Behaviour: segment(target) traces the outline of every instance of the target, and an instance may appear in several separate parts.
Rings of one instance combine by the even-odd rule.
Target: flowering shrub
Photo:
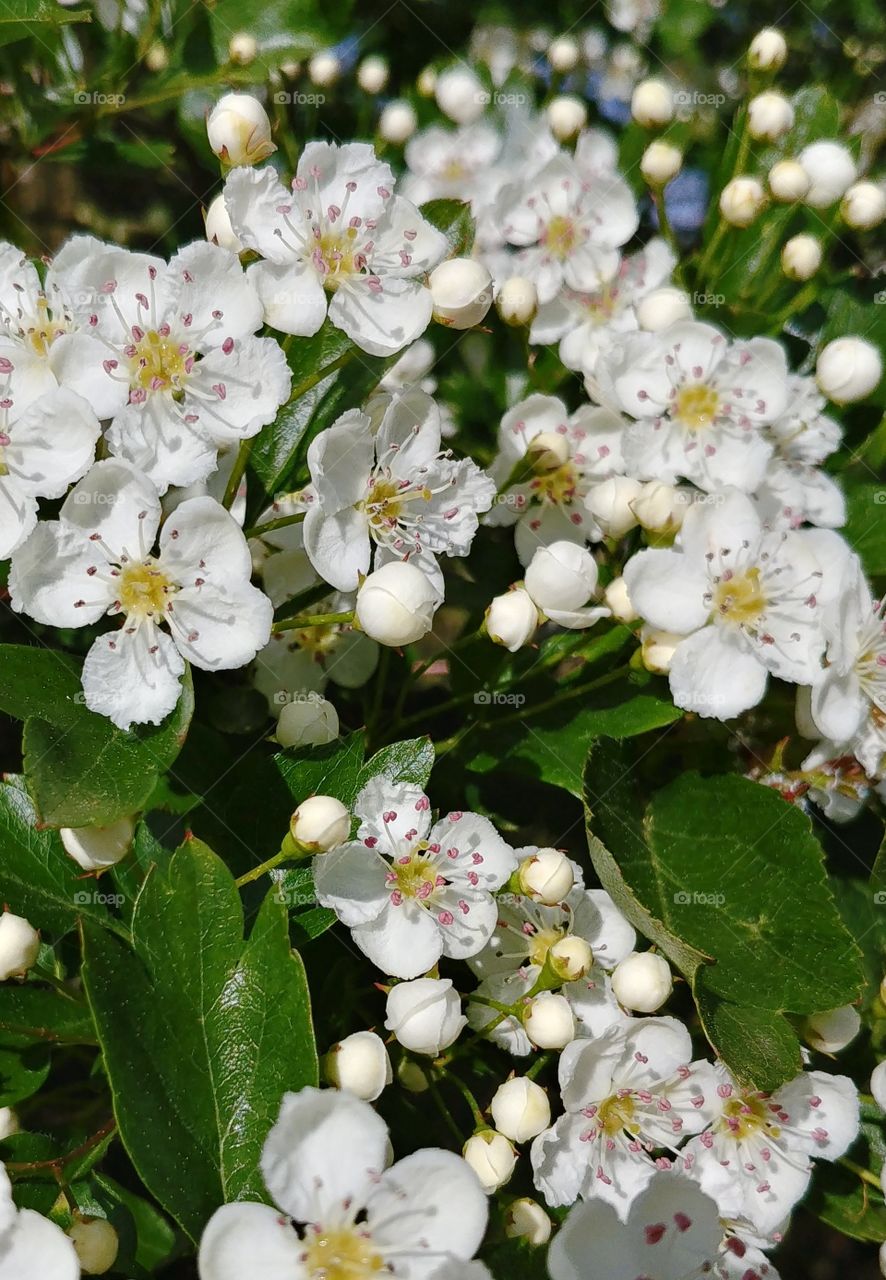
[[[875,11],[826,4],[759,31],[740,5],[612,0],[598,19],[513,7],[507,27],[457,5],[363,13],[276,4],[11,0],[0,17],[0,123],[6,201],[0,259],[0,694],[5,752],[0,801],[0,1280],[75,1280],[80,1274],[175,1280],[491,1280],[801,1280],[830,1254],[854,1277],[886,1272],[886,619],[886,381],[877,233],[886,219],[884,99],[866,81],[884,55]]]

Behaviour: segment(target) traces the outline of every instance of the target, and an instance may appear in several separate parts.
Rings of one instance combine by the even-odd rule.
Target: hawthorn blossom
[[[751,499],[733,488],[691,506],[674,549],[649,549],[636,554],[624,567],[624,577],[633,607],[652,627],[679,637],[670,667],[670,687],[675,703],[704,717],[728,719],[757,704],[765,693],[768,673],[801,684],[812,684],[818,677],[825,645],[824,620],[826,606],[834,590],[834,552],[828,531],[767,531]]]
[[[605,371],[598,363],[597,376],[607,403],[611,402],[636,420],[625,433],[624,454],[628,473],[639,479],[673,483],[682,476],[709,493],[727,484],[751,492],[762,482],[774,448],[763,430],[783,415],[788,403],[789,387],[785,353],[780,343],[764,338],[730,343],[718,329],[700,322],[682,321],[660,332],[637,334],[608,353]]]
[[[499,195],[496,208],[505,242],[516,250],[511,261],[512,273],[529,278],[536,286],[540,303],[549,303],[563,287],[582,293],[594,292],[617,275],[620,256],[617,249],[634,235],[639,219],[635,200],[625,180],[615,173],[591,178],[573,157],[561,152],[552,157],[540,170],[505,188]]]
[[[332,910],[351,931],[354,942],[384,973],[407,980],[426,973],[443,955],[462,960],[479,952],[491,937],[497,920],[497,905],[492,893],[503,885],[517,865],[513,849],[500,837],[488,819],[472,813],[454,811],[432,825],[429,799],[418,786],[378,777],[371,780],[358,796],[354,807],[360,823],[356,839],[314,860],[314,877],[318,901]]]
[[[250,584],[251,561],[247,544],[235,520],[213,499],[204,496],[182,502],[160,527],[161,509],[157,490],[127,462],[111,458],[97,463],[66,497],[57,520],[40,522],[12,558],[9,584],[12,607],[49,626],[76,627],[95,624],[105,615],[122,618],[122,627],[99,635],[87,653],[82,674],[85,704],[125,731],[134,723],[160,723],[177,705],[186,660],[209,671],[243,667],[269,639],[273,607],[267,597]],[[159,529],[159,550],[153,550]]]
[[[753,495],[764,519],[769,524],[795,528],[805,522],[828,528],[840,528],[846,521],[846,504],[844,494],[837,481],[820,468],[820,464],[839,447],[842,436],[841,424],[823,412],[825,401],[812,377],[789,375],[789,402],[786,411],[769,427],[767,433],[775,449],[763,479]]]
[[[402,193],[417,205],[439,198],[456,199],[469,202],[482,197],[487,187],[489,170],[496,164],[502,148],[502,138],[498,130],[485,120],[453,129],[435,124],[414,135],[406,145],[404,156],[408,170],[403,182]]]
[[[18,1210],[13,1200],[11,1182],[4,1166],[0,1163],[0,1280],[15,1280],[38,1275],[48,1280],[77,1280],[81,1273],[78,1258],[71,1240],[54,1222],[33,1210],[24,1208]]]
[[[266,322],[282,332],[306,336],[316,333],[327,317],[365,352],[387,357],[419,337],[430,322],[433,302],[423,277],[446,256],[447,242],[408,199],[393,194],[394,174],[368,144],[311,142],[303,149],[290,190],[285,189],[273,168],[239,168],[229,175],[223,195],[234,231],[244,245],[259,252],[264,260],[249,268],[249,279],[261,298]]]
[[[260,1269],[263,1280],[292,1280],[296,1277],[353,1277],[395,1274],[411,1278],[474,1274],[466,1265],[481,1244],[488,1216],[487,1200],[474,1173],[460,1156],[438,1148],[421,1149],[388,1167],[388,1129],[370,1104],[345,1091],[310,1088],[284,1095],[279,1116],[264,1145],[260,1169],[275,1205],[246,1201],[223,1205],[211,1216],[201,1239],[198,1258],[199,1280],[232,1280]]]
[[[548,906],[518,894],[499,894],[498,899],[498,918],[495,929],[484,949],[467,962],[480,979],[519,972],[534,982],[541,973],[551,948],[565,938],[573,936],[588,942],[593,956],[593,966],[585,976],[563,986],[562,991],[570,1003],[579,1026],[588,1034],[597,1035],[623,1018],[607,977],[612,969],[634,949],[636,933],[618,910],[605,890],[589,890],[582,887],[580,870],[576,867],[577,883],[560,905]],[[518,862],[538,852],[535,846],[515,850]]]
[[[767,1235],[775,1231],[806,1192],[812,1173],[812,1159],[837,1160],[855,1140],[859,1127],[859,1105],[856,1087],[848,1077],[806,1071],[771,1094],[741,1089],[723,1064],[717,1064],[710,1129],[691,1140],[681,1153],[687,1171],[719,1205],[723,1218],[744,1218],[757,1231]]]
[[[611,1204],[623,1215],[652,1179],[656,1168],[670,1168],[683,1139],[706,1128],[715,1110],[716,1075],[710,1063],[692,1060],[692,1039],[685,1025],[668,1016],[626,1020],[593,1039],[577,1039],[565,1048],[559,1062],[559,1078],[565,1114],[533,1142],[532,1156],[535,1184],[552,1207],[598,1197]]]
[[[61,385],[83,397],[100,419],[115,411],[118,400],[117,388],[109,382],[102,366],[108,350],[80,315],[83,303],[96,300],[90,294],[70,294],[54,263],[49,265],[42,284],[36,268],[20,250],[7,243],[0,243],[0,354],[16,367],[19,396],[32,400],[38,395]]]
[[[94,460],[96,443],[101,431],[100,424],[86,400],[68,389],[55,386],[32,399],[29,393],[36,390],[35,379],[17,377],[17,367],[6,356],[0,356],[0,558],[6,558],[21,544],[37,523],[38,497],[58,498],[65,494],[69,485],[83,475]]]
[[[437,562],[437,555],[466,556],[478,527],[478,514],[489,509],[494,496],[494,482],[470,459],[455,460],[441,449],[440,418],[435,402],[417,387],[397,393],[377,396],[364,410],[350,410],[313,440],[307,453],[312,485],[304,530],[304,545],[312,564],[322,578],[341,591],[354,591],[369,570],[397,560],[409,560],[429,578],[440,601],[443,597],[443,576]]]
[[[582,542],[601,540],[602,531],[584,501],[594,484],[624,471],[621,447],[625,420],[608,408],[586,405],[570,415],[560,398],[536,392],[514,406],[503,416],[498,433],[498,452],[490,472],[499,487],[499,497],[486,522],[495,525],[515,525],[515,546],[522,565],[528,566],[537,548],[559,541]],[[533,462],[531,448],[541,449],[544,444],[543,455]],[[544,440],[532,446],[539,436]]]
[[[56,279],[77,299],[73,315],[104,344],[105,416],[113,418],[106,435],[111,452],[135,465],[163,494],[169,485],[186,486],[205,479],[215,469],[219,450],[254,435],[273,418],[289,393],[291,378],[283,352],[273,339],[252,336],[262,321],[261,305],[235,254],[204,241],[181,249],[167,265],[162,259],[109,246],[85,235],[71,239],[55,258]]]
[[[589,393],[593,394],[595,369],[599,358],[623,340],[623,335],[639,330],[636,305],[643,296],[667,282],[675,264],[674,254],[665,241],[657,238],[650,241],[643,250],[629,257],[621,258],[614,274],[597,288],[586,292],[564,288],[552,299],[540,307],[530,329],[529,340],[532,344],[549,344],[559,342],[558,352],[560,360],[567,368],[583,372],[588,382]]]

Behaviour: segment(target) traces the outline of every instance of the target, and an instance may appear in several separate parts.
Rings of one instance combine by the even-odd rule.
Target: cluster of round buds
[[[297,848],[307,854],[323,853],[344,843],[350,835],[351,815],[345,805],[334,797],[326,795],[315,795],[304,800],[293,814],[290,821],[290,835]]]

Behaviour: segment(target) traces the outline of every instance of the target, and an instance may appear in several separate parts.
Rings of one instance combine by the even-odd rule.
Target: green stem
[[[471,1090],[457,1076],[447,1071],[447,1077],[463,1096],[471,1112],[475,1128],[489,1129],[489,1125],[485,1119],[481,1110]]]
[[[880,1178],[875,1175],[870,1171],[866,1169],[845,1157],[839,1160],[840,1164],[848,1170],[856,1174],[861,1180],[875,1188],[882,1193],[881,1183]]]
[[[298,399],[308,391],[321,382],[332,373],[341,368],[354,358],[355,353],[354,349],[349,349],[327,365],[301,381],[292,389],[287,403],[289,404]]]
[[[29,1162],[7,1162],[5,1166],[10,1173],[28,1173],[42,1169],[51,1169],[55,1174],[57,1178],[61,1183],[61,1172],[65,1165],[85,1154],[103,1141],[116,1130],[116,1121],[112,1118],[105,1122],[98,1131],[78,1146],[61,1156],[46,1160]]]
[[[240,888],[259,879],[264,875],[285,861],[294,859],[299,856],[297,851],[293,848],[288,848],[285,841],[283,846],[279,852],[235,880],[236,887]]]
[[[304,521],[307,512],[299,512],[292,515],[284,516],[252,526],[244,530],[244,536],[248,539],[256,537],[261,537],[275,530],[295,525]]]
[[[528,1079],[534,1080],[544,1069],[553,1058],[552,1052],[544,1052],[539,1055],[525,1074]]]
[[[595,680],[570,689],[560,694],[554,696],[539,704],[535,704],[532,709],[533,716],[580,696],[605,686],[630,673],[631,668],[629,663],[606,673]],[[492,727],[498,729],[502,724],[525,718],[525,713],[521,711],[499,718]]]
[[[254,438],[242,440],[239,447],[237,457],[227,483],[222,501],[222,504],[226,510],[230,510],[236,497],[247,466]]]
[[[344,612],[320,614],[304,617],[297,617],[287,618],[275,623],[272,628],[272,633],[279,633],[287,630],[352,622],[354,617],[353,611],[344,611]]]
[[[464,1136],[459,1130],[435,1081],[429,1079],[429,1091],[449,1130],[454,1135],[459,1151],[463,1144]]]
[[[681,251],[667,213],[664,190],[661,186],[650,187],[650,192],[657,212],[660,231],[674,254],[675,260],[674,275],[680,285],[685,289],[686,287],[681,259]]]

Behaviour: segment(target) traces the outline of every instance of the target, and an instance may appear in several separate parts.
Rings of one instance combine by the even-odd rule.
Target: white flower
[[[352,1034],[333,1046],[324,1059],[324,1070],[326,1078],[338,1089],[344,1089],[367,1101],[375,1101],[393,1078],[391,1065],[387,1050],[381,1038],[373,1031],[360,1031]]]
[[[387,1168],[387,1125],[367,1103],[345,1092],[306,1089],[285,1095],[279,1117],[264,1146],[262,1170],[269,1193],[279,1208],[247,1201],[222,1206],[208,1222],[201,1241],[198,1260],[199,1280],[238,1280],[254,1271],[258,1259],[263,1280],[291,1280],[295,1276],[370,1275],[387,1272],[417,1277],[431,1276],[446,1263],[470,1260],[482,1240],[488,1215],[487,1202],[475,1175],[460,1156],[438,1149],[422,1149]]]
[[[583,542],[598,540],[603,536],[585,502],[592,485],[623,470],[621,447],[625,423],[621,416],[607,408],[584,406],[570,416],[563,402],[556,397],[535,393],[505,413],[499,429],[497,457],[490,472],[502,491],[486,522],[506,526],[516,522],[515,543],[520,562],[527,567],[538,547],[561,541]],[[547,455],[534,461],[531,450],[533,440],[539,436],[560,436],[567,459],[560,466],[551,466]],[[519,472],[529,472],[526,480]]]
[[[532,1159],[536,1185],[552,1206],[598,1197],[615,1206],[622,1215],[653,1178],[656,1168],[667,1168],[684,1138],[705,1128],[714,1113],[716,1079],[712,1065],[703,1061],[691,1062],[692,1044],[689,1031],[672,1018],[646,1018],[612,1027],[597,1038],[576,1040],[560,1055],[559,1076],[565,1114],[533,1142]],[[654,1160],[653,1152],[666,1153]]]
[[[830,399],[838,404],[848,404],[867,397],[878,386],[883,374],[883,360],[878,348],[868,341],[856,335],[850,335],[830,341],[819,354],[815,374],[820,390]]]
[[[478,977],[485,980],[520,973],[521,980],[531,987],[540,975],[552,948],[564,938],[575,937],[582,939],[590,946],[594,961],[592,968],[577,981],[565,983],[563,990],[581,1027],[596,1036],[623,1017],[611,992],[607,974],[632,951],[636,940],[635,932],[617,909],[606,891],[584,889],[580,878],[560,903],[548,906],[521,895],[504,893],[499,895],[495,927],[484,949],[469,959],[469,964]],[[517,856],[524,860],[541,851],[528,847],[517,851]],[[485,985],[478,989],[478,994],[487,994]]]
[[[767,525],[795,528],[805,522],[828,528],[840,528],[846,521],[846,504],[842,489],[819,465],[840,446],[842,432],[840,423],[822,412],[825,402],[812,377],[789,375],[789,407],[768,429],[767,434],[774,447],[774,454],[768,465],[764,479],[753,496]]]
[[[767,532],[751,500],[733,489],[693,505],[686,515],[675,550],[652,549],[640,552],[625,565],[624,576],[632,604],[651,627],[680,636],[670,667],[671,693],[677,705],[704,715],[726,720],[757,704],[764,695],[768,673],[802,684],[810,684],[817,678],[824,649],[823,608],[829,590],[821,553],[825,545],[819,538],[836,536],[815,531]]]
[[[356,590],[361,576],[392,561],[407,561],[422,570],[434,585],[440,602],[443,598],[443,578],[436,559],[437,555],[466,556],[478,526],[478,513],[488,510],[494,496],[494,482],[469,459],[455,460],[441,450],[440,416],[435,402],[421,390],[414,388],[375,398],[364,411],[350,410],[313,440],[307,454],[314,496],[304,523],[305,548],[316,571],[340,591]]]
[[[44,1280],[79,1280],[80,1265],[72,1242],[55,1223],[30,1209],[17,1209],[13,1200],[10,1179],[4,1167],[0,1164],[0,1280],[19,1280],[38,1275]]]
[[[40,946],[39,934],[28,920],[5,909],[0,915],[0,982],[25,974],[35,963],[38,957]]]
[[[490,170],[498,158],[502,145],[501,137],[496,129],[483,121],[454,130],[435,125],[421,131],[407,145],[405,155],[408,171],[403,181],[403,193],[416,204],[439,198],[455,198],[471,202],[483,192]]]
[[[771,1095],[741,1089],[723,1066],[718,1064],[712,1128],[692,1140],[682,1153],[688,1171],[720,1205],[722,1217],[746,1219],[758,1231],[767,1235],[775,1230],[805,1193],[812,1175],[812,1158],[836,1160],[849,1148],[859,1129],[858,1093],[850,1078],[806,1071]]]
[[[596,591],[598,575],[597,564],[590,552],[584,547],[572,542],[559,541],[537,549],[525,573],[525,587],[534,602],[552,622],[570,629],[582,629],[609,615],[609,610],[600,606],[584,607]]]
[[[226,180],[225,198],[233,229],[244,245],[258,251],[265,260],[250,267],[249,276],[261,299],[267,324],[288,334],[315,334],[329,313],[329,320],[363,350],[374,355],[391,355],[421,335],[431,319],[432,298],[422,279],[446,254],[446,238],[428,223],[406,198],[393,195],[394,178],[389,166],[377,159],[371,146],[363,143],[337,144],[313,141],[303,149],[290,192],[283,186],[273,169],[237,169]]]
[[[515,1142],[521,1143],[532,1139],[549,1126],[551,1117],[550,1105],[545,1090],[531,1079],[524,1077],[512,1077],[499,1086],[490,1103],[490,1110],[496,1129]]]
[[[536,285],[540,303],[550,302],[563,286],[579,292],[592,292],[615,277],[619,264],[618,247],[630,239],[639,224],[635,200],[624,179],[614,173],[591,181],[574,158],[560,152],[538,171],[506,189],[499,196],[498,211],[504,240],[515,249],[511,273],[526,277]]]
[[[181,504],[161,526],[158,552],[153,547],[160,524],[160,502],[155,488],[122,459],[98,462],[67,496],[56,521],[41,522],[14,556],[9,574],[12,607],[47,625],[68,628],[95,624],[106,614],[123,619],[122,628],[98,636],[83,665],[85,704],[125,730],[133,723],[160,723],[177,703],[186,660],[208,671],[237,668],[249,662],[270,637],[272,603],[250,583],[252,558],[237,522],[212,498],[193,498]],[[160,629],[165,622],[171,635]]]
[[[493,598],[485,613],[484,625],[489,638],[513,653],[532,641],[540,620],[537,606],[528,592],[521,587],[515,587],[507,592]]]
[[[461,1000],[450,979],[419,978],[408,982],[401,982],[392,987],[387,999],[385,1027],[394,1034],[401,1045],[412,1052],[436,1056],[455,1042],[468,1021],[461,1012]]]
[[[38,497],[62,497],[72,482],[80,479],[94,461],[96,444],[101,431],[99,422],[85,399],[66,388],[54,387],[31,399],[28,392],[36,389],[36,380],[27,376],[17,378],[12,360],[0,354],[0,558],[8,557],[34,528],[37,521]]]
[[[185,486],[204,479],[215,469],[219,449],[252,436],[273,419],[289,393],[291,378],[283,352],[273,339],[252,336],[261,323],[261,305],[235,254],[212,243],[196,242],[179,251],[167,265],[162,259],[109,246],[84,235],[70,240],[55,258],[56,277],[78,300],[74,316],[104,343],[105,411],[95,411],[113,419],[106,435],[111,452],[131,462],[163,492],[171,484]]]
[[[257,98],[245,93],[229,93],[222,96],[213,108],[207,119],[207,134],[212,151],[227,164],[233,166],[251,166],[265,159],[275,151],[276,147],[271,140],[271,126],[267,113]]]
[[[546,345],[559,341],[558,355],[565,366],[584,373],[590,394],[595,391],[594,379],[599,359],[622,341],[622,335],[639,330],[638,308],[644,298],[669,280],[675,261],[673,253],[664,240],[655,237],[640,251],[628,257],[620,257],[615,273],[597,288],[584,292],[564,288],[552,299],[540,307],[530,329],[530,342]]]
[[[284,703],[280,713],[275,736],[279,744],[285,748],[301,747],[308,745],[323,745],[336,739],[339,735],[339,718],[334,705],[318,694],[310,694]]]
[[[358,589],[355,610],[357,622],[366,634],[380,644],[397,647],[416,642],[430,632],[439,598],[434,582],[416,566],[406,561],[394,561],[383,565],[365,578]]]
[[[354,805],[360,822],[357,839],[315,861],[314,870],[318,901],[336,912],[362,951],[385,973],[408,980],[428,971],[443,955],[461,960],[482,950],[495,928],[498,908],[491,892],[502,886],[516,867],[515,854],[486,818],[471,813],[453,812],[432,826],[429,800],[417,786],[376,777],[361,791]]]
[[[685,1177],[665,1172],[655,1174],[622,1218],[611,1205],[594,1200],[573,1207],[550,1247],[547,1266],[552,1280],[610,1280],[642,1277],[646,1280],[683,1280],[709,1273],[719,1251],[722,1235],[716,1202]]]
[[[638,420],[625,431],[624,454],[627,472],[639,479],[671,482],[682,476],[709,492],[728,484],[751,491],[762,481],[772,449],[761,430],[784,413],[788,403],[788,378],[784,347],[765,337],[731,343],[711,325],[686,320],[662,332],[637,335],[624,343],[621,352],[610,354],[607,371],[613,396],[623,410]]]

